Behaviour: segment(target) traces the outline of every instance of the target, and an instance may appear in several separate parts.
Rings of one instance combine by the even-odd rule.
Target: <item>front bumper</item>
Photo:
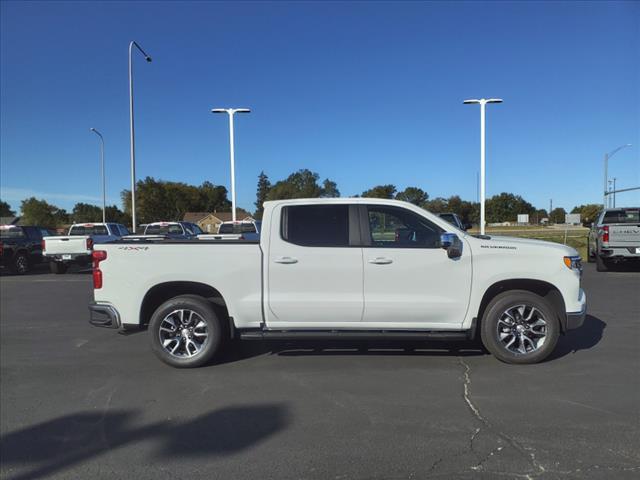
[[[580,311],[576,312],[566,312],[566,319],[565,330],[570,330],[578,328],[583,325],[584,321],[586,317],[587,303],[586,298],[586,294],[581,288],[580,293],[581,307]]]
[[[98,327],[118,329],[121,328],[121,322],[119,313],[112,305],[93,302],[88,305],[90,313],[89,323]]]

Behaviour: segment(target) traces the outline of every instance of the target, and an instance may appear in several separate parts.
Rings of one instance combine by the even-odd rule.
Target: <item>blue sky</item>
[[[502,97],[505,103],[488,107],[487,195],[508,191],[520,194],[538,207],[564,206],[602,201],[602,155],[621,144],[633,143],[611,160],[610,173],[620,188],[640,185],[640,2],[496,2],[399,3],[281,2],[1,2],[1,93],[0,196],[17,209],[21,199],[32,194],[68,209],[77,201],[99,202],[100,194],[98,140],[88,129],[96,126],[106,139],[108,202],[120,204],[119,192],[130,185],[129,160],[127,52],[129,40],[137,40],[155,60],[147,65],[141,55],[135,57],[137,175],[198,184],[206,180],[229,186],[227,118],[209,113],[211,107],[250,107],[254,112],[236,119],[236,169],[239,206],[253,210],[257,175],[263,169],[273,182],[300,168],[309,168],[337,182],[342,195],[355,195],[374,185],[393,182],[397,187],[420,186],[432,197],[456,194],[475,200],[479,159],[479,108],[461,104],[466,97]],[[640,192],[618,195],[618,204],[640,204]]]

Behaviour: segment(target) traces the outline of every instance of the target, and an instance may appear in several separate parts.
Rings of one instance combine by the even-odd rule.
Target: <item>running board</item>
[[[342,339],[347,340],[404,340],[425,341],[429,340],[460,341],[471,339],[473,330],[457,331],[395,331],[341,330],[322,331],[314,330],[248,330],[239,332],[241,340],[338,340]]]

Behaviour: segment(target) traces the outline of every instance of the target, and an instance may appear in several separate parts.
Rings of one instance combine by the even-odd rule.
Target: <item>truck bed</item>
[[[104,250],[108,257],[100,263],[100,269],[103,273],[104,282],[102,288],[94,291],[96,302],[108,302],[116,298],[123,326],[138,325],[142,304],[147,295],[153,294],[152,289],[165,288],[176,290],[185,284],[216,285],[224,298],[234,298],[234,304],[229,306],[229,313],[238,327],[257,328],[262,321],[262,251],[257,241],[230,240],[226,241],[188,239],[162,240],[142,240],[135,241],[121,240],[96,246],[94,250]]]

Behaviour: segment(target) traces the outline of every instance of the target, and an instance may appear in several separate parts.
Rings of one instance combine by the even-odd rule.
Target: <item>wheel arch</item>
[[[477,317],[477,323],[478,329],[487,307],[493,298],[502,293],[512,290],[522,290],[531,292],[545,298],[553,307],[560,325],[562,334],[566,329],[566,321],[567,321],[565,304],[561,291],[554,285],[545,281],[534,279],[519,278],[521,279],[511,279],[499,281],[491,285],[485,292],[481,301]]]
[[[229,315],[226,302],[220,291],[212,286],[201,282],[185,281],[173,281],[157,284],[148,290],[143,299],[140,308],[139,323],[141,327],[148,326],[152,315],[161,304],[172,298],[183,295],[196,295],[204,298],[212,304],[216,312],[220,317],[224,324],[229,326],[229,333],[232,337],[234,333],[233,320]]]

